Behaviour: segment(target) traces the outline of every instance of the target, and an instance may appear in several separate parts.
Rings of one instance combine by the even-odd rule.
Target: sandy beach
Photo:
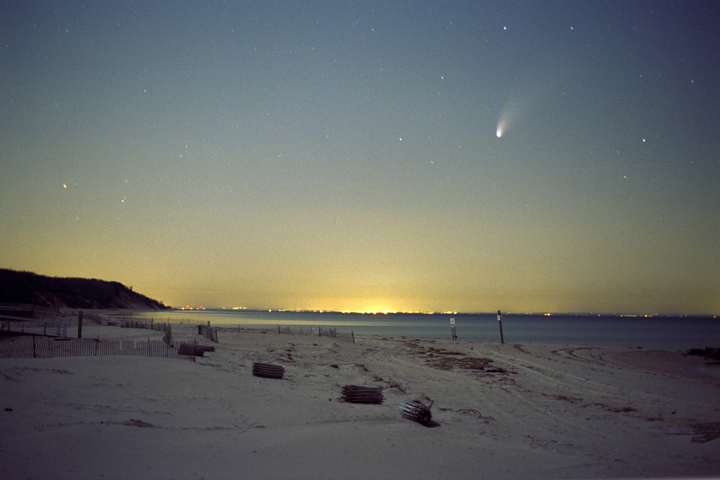
[[[702,433],[708,424],[720,426],[720,365],[678,352],[557,345],[372,337],[338,338],[282,334],[269,330],[220,331],[219,345],[195,362],[162,358],[109,356],[38,359],[0,359],[0,478],[58,479],[393,478],[505,478],[720,477],[720,441]],[[161,339],[161,332],[89,324],[83,326],[83,337],[105,339]],[[346,384],[383,388],[384,401],[380,406],[343,402],[341,390]],[[400,406],[410,399],[430,405],[434,421],[428,427],[401,417]],[[280,365],[286,370],[282,379],[257,378],[251,374],[255,361]],[[195,340],[210,345],[192,325],[174,325],[173,340]]]

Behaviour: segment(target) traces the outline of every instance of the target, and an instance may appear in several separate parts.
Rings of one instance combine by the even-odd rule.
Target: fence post
[[[500,310],[498,310],[497,319],[499,326],[501,342],[501,344],[504,344],[503,332],[502,325],[502,315]]]
[[[83,317],[83,313],[84,312],[80,311],[78,317],[78,338],[82,338],[82,327]]]

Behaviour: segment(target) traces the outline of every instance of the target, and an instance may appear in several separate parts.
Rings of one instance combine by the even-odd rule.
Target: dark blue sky
[[[720,216],[719,79],[720,9],[718,2],[451,2],[129,2],[5,2],[0,9],[0,221],[10,233],[0,237],[0,265],[58,276],[84,276],[117,280],[173,305],[237,306],[365,310],[566,311],[720,313]]]

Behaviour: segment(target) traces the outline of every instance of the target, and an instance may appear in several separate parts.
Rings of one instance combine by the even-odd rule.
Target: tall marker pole
[[[500,310],[498,310],[497,319],[499,325],[500,333],[501,343],[504,344],[503,332],[502,325],[502,315]]]

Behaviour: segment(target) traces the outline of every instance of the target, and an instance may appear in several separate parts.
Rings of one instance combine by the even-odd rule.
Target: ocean
[[[499,323],[494,314],[348,314],[332,312],[303,312],[224,310],[168,311],[136,312],[132,314],[118,313],[119,317],[174,323],[210,323],[215,326],[272,329],[289,327],[293,331],[306,331],[321,328],[336,328],[338,334],[375,335],[389,337],[406,337],[452,339],[450,319],[454,319],[458,339],[466,340],[500,341]],[[568,345],[607,346],[670,350],[686,350],[691,348],[720,347],[720,319],[712,317],[635,317],[576,315],[525,315],[505,314],[502,318],[503,337],[506,343],[547,343]]]

